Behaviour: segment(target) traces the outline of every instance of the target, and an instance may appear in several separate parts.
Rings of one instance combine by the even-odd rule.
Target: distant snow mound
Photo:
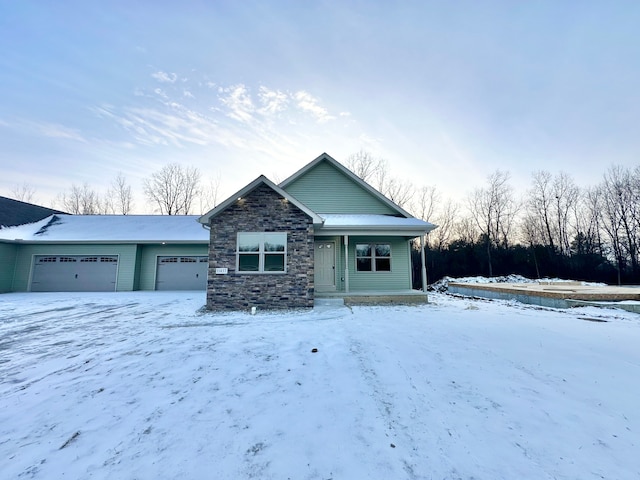
[[[450,282],[461,283],[473,283],[477,284],[496,283],[550,283],[573,282],[588,286],[600,286],[607,285],[603,283],[567,280],[558,278],[546,278],[534,280],[515,274],[511,274],[506,276],[488,277],[479,276],[455,278],[447,276],[428,286],[427,290],[430,291],[444,293],[448,291],[448,286]]]
[[[429,284],[428,291],[440,292],[441,293],[448,291],[448,286],[450,282],[461,283],[476,283],[480,284],[485,283],[536,283],[537,281],[515,274],[510,274],[510,275],[494,277],[485,277],[479,276],[455,278],[446,276],[430,285]]]

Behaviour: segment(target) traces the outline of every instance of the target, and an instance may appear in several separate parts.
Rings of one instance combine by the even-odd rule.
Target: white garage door
[[[114,255],[79,256],[74,255],[52,255],[35,257],[31,286],[31,291],[38,292],[69,291],[115,291],[118,265],[118,257]]]
[[[206,290],[208,265],[208,257],[204,256],[160,256],[158,260],[156,278],[156,290]]]

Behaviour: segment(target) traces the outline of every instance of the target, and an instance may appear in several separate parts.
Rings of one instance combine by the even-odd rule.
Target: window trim
[[[359,273],[392,273],[392,252],[391,243],[387,242],[375,242],[373,243],[355,243],[355,253],[354,257],[355,261],[355,270]],[[389,270],[377,270],[376,265],[376,259],[389,259]],[[358,259],[369,259],[371,262],[371,269],[367,270],[359,269]],[[376,247],[381,245],[388,247],[389,252],[389,256],[376,256]],[[364,256],[358,254],[359,246],[368,246],[370,250],[370,255]]]
[[[261,275],[268,274],[281,275],[287,273],[288,232],[237,232],[236,237],[236,266],[235,270],[237,274]],[[246,252],[240,252],[240,240],[242,235],[260,236],[258,251]],[[240,257],[243,255],[255,255],[258,254],[258,270],[240,270]],[[267,256],[275,256],[280,254],[283,258],[283,270],[271,271],[273,270],[265,270],[265,261]],[[284,251],[279,252],[265,251],[265,243],[268,243],[269,238],[278,237],[278,241],[282,241],[282,236],[284,236]]]

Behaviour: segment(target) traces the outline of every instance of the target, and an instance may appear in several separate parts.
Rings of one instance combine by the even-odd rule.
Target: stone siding
[[[245,310],[254,307],[261,309],[277,309],[313,307],[314,299],[314,240],[312,219],[297,207],[286,200],[266,185],[262,184],[245,197],[235,202],[210,221],[209,270],[207,288],[207,309],[212,310]],[[236,272],[236,245],[238,232],[287,232],[286,273],[254,273]],[[228,268],[228,274],[215,274],[215,268]]]

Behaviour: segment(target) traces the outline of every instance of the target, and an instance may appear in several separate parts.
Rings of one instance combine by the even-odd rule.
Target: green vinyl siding
[[[0,293],[11,292],[13,283],[14,271],[16,263],[17,253],[17,246],[14,244],[0,243]]]
[[[408,243],[408,239],[404,237],[380,236],[349,236],[348,242],[349,256],[349,292],[366,291],[396,291],[412,289],[411,278],[410,257]],[[391,245],[391,272],[356,272],[356,247],[357,243],[383,243]],[[322,236],[316,237],[316,241],[335,241],[337,251],[336,260],[337,277],[336,282],[336,291],[345,292],[345,269],[344,236]]]
[[[155,290],[157,260],[158,256],[208,256],[208,244],[196,244],[194,245],[143,245],[141,249],[141,258],[140,267],[139,286],[140,290]]]
[[[316,213],[336,214],[385,214],[398,215],[393,209],[346,175],[327,162],[323,161],[287,186],[286,191]]]
[[[136,257],[136,245],[108,245],[98,244],[76,245],[27,245],[19,245],[16,264],[13,287],[13,291],[20,292],[29,290],[29,284],[35,255],[118,255],[118,269],[116,291],[129,291],[134,290]]]
[[[409,250],[406,238],[390,237],[381,237],[349,236],[349,279],[350,291],[375,291],[398,290],[411,290],[411,280]],[[379,272],[358,272],[356,269],[356,244],[375,244],[382,243],[391,245],[391,271]]]

